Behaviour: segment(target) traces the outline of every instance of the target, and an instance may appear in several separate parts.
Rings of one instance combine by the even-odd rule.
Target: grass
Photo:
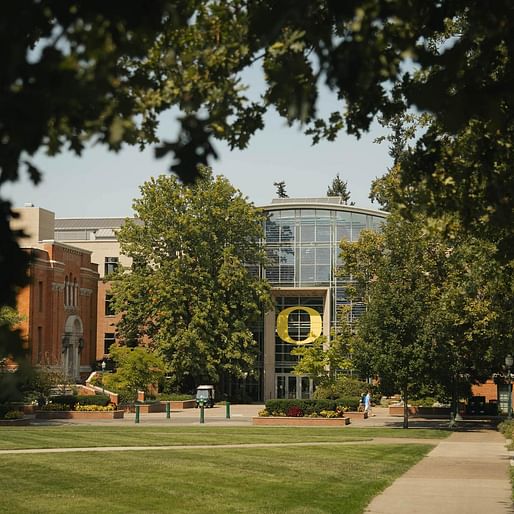
[[[91,512],[128,513],[134,512],[155,513],[163,512],[184,513],[267,513],[315,514],[324,513],[361,513],[370,500],[426,454],[433,447],[428,444],[403,444],[399,444],[264,448],[161,450],[140,451],[2,455],[0,470],[2,478],[2,494],[0,498],[0,512],[74,513]],[[159,429],[127,430],[116,428],[119,434],[138,433],[139,437],[151,434]],[[240,429],[231,434],[233,439],[251,441],[250,430]],[[200,432],[189,429],[174,432],[177,440],[188,441],[187,432]],[[76,434],[86,435],[84,426]],[[67,428],[63,432],[69,435],[74,431]],[[333,436],[328,430],[323,437]],[[105,436],[106,429],[98,431]],[[308,431],[300,430],[304,437]],[[65,437],[62,442],[71,442]]]
[[[308,442],[319,441],[330,442],[355,441],[377,437],[385,437],[402,438],[406,437],[423,438],[443,438],[448,436],[449,432],[441,430],[417,429],[406,430],[390,428],[340,428],[306,427],[299,428],[291,427],[181,427],[159,426],[111,426],[63,425],[55,427],[42,426],[38,427],[0,427],[0,449],[96,447],[107,446],[157,446],[176,445],[258,443]]]

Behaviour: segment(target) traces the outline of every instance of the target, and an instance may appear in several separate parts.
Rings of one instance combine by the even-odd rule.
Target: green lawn
[[[238,513],[339,513],[361,513],[371,499],[416,462],[432,448],[427,444],[403,444],[399,444],[264,448],[162,450],[37,454],[2,455],[0,462],[2,493],[0,497],[0,512],[75,513],[93,512],[98,513]],[[62,447],[68,445],[71,433],[86,435],[85,427],[59,429],[65,436]],[[232,431],[232,439],[249,441],[247,430]],[[187,433],[197,434],[197,430],[183,429],[174,433],[183,441],[188,440]],[[56,434],[52,429],[24,429],[18,433],[34,434],[39,431]],[[137,430],[139,436],[166,432],[155,429]],[[117,429],[126,444],[126,436],[137,431]],[[108,431],[95,426],[92,430],[106,437]],[[324,438],[334,437],[335,431],[322,431]],[[312,438],[315,432],[300,430],[304,439],[308,432]],[[2,429],[2,438],[10,433]],[[112,429],[109,438],[116,433]]]
[[[136,426],[106,426],[65,425],[56,427],[41,426],[37,427],[0,427],[0,449],[44,448],[61,447],[134,446],[222,444],[282,442],[345,441],[368,439],[375,437],[388,437],[441,438],[449,436],[449,432],[440,430],[411,429],[407,430],[382,428],[332,428],[310,427],[297,428],[293,427],[204,427]]]

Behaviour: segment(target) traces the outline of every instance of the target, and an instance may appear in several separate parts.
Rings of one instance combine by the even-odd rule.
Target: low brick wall
[[[419,417],[436,417],[447,418],[450,414],[451,409],[448,407],[425,407],[409,406],[409,415],[414,417],[418,416]],[[404,416],[404,406],[389,406],[389,416]]]
[[[16,419],[10,420],[0,419],[0,426],[25,426],[30,425],[30,419],[24,418],[20,419]]]
[[[170,402],[172,410],[173,409],[184,409],[195,408],[196,404],[196,400],[192,399],[190,400],[176,401],[172,401]]]
[[[350,424],[350,418],[345,417],[343,418],[324,418],[294,417],[273,417],[252,417],[252,425],[265,426],[344,426]]]
[[[35,411],[35,419],[122,419],[124,416],[124,411],[120,410],[115,411]]]
[[[344,416],[349,418],[352,419],[366,419],[368,418],[368,414],[367,412],[347,411],[344,414]]]

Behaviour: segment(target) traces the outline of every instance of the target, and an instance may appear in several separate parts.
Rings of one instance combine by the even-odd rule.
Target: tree
[[[279,181],[281,182],[274,182],[274,186],[276,187],[276,193],[278,198],[287,198],[288,196],[286,190],[286,185],[284,181]]]
[[[364,300],[367,309],[358,321],[352,361],[360,373],[379,376],[382,388],[392,391],[401,390],[405,405],[411,397],[422,394],[428,390],[438,391],[452,397],[455,415],[458,385],[464,386],[483,381],[498,369],[508,347],[513,348],[511,333],[512,317],[508,293],[513,283],[511,266],[501,265],[494,257],[496,250],[494,245],[471,237],[454,223],[452,232],[445,234],[428,230],[426,217],[419,215],[413,220],[405,220],[396,212],[389,216],[381,234],[363,232],[358,243],[342,244],[342,273],[350,275],[355,283],[346,290],[351,299]],[[408,413],[405,409],[404,426],[408,427]]]
[[[157,384],[164,376],[165,363],[162,358],[146,348],[142,347],[129,348],[129,347],[117,345],[110,346],[110,355],[116,366],[116,372],[102,375],[102,384],[106,387],[118,392],[128,400],[134,401],[137,397],[137,390],[147,391],[152,384]]]
[[[332,333],[329,342],[326,336],[320,336],[310,344],[296,346],[290,354],[300,357],[297,363],[294,367],[294,374],[299,375],[310,375],[313,379],[315,385],[329,386],[335,382],[338,372],[352,368],[352,350],[353,336],[349,321],[350,310],[346,307],[342,307],[338,312],[339,322],[338,327]]]
[[[263,215],[222,177],[213,177],[209,170],[204,169],[200,180],[192,186],[183,185],[174,177],[161,176],[145,183],[141,188],[142,197],[134,201],[135,221],[128,220],[118,233],[122,252],[133,259],[135,265],[130,273],[122,270],[114,276],[112,288],[116,310],[122,313],[122,319],[118,326],[119,333],[127,343],[148,343],[164,360],[175,387],[188,390],[200,383],[226,381],[253,371],[258,345],[250,328],[270,305],[268,285],[252,273],[252,267],[262,264],[264,257],[263,249],[259,242],[263,235]]]
[[[39,150],[54,155],[65,148],[80,154],[89,142],[98,142],[117,152],[124,144],[157,144],[156,155],[174,157],[170,169],[188,183],[197,177],[197,163],[205,164],[216,157],[213,139],[225,139],[232,148],[246,148],[251,137],[263,127],[266,110],[275,109],[289,124],[304,126],[315,142],[323,138],[334,140],[340,130],[360,136],[378,115],[393,115],[411,107],[434,114],[434,125],[420,141],[407,167],[402,167],[401,184],[414,185],[420,192],[418,207],[427,205],[427,212],[452,211],[481,236],[480,225],[487,221],[485,235],[501,242],[504,253],[508,254],[513,238],[514,187],[511,155],[513,127],[513,63],[511,47],[514,6],[509,0],[499,0],[489,7],[481,1],[443,0],[439,2],[359,0],[355,2],[265,2],[261,0],[235,0],[231,2],[189,0],[123,5],[123,10],[111,3],[25,0],[3,10],[0,34],[4,72],[0,80],[2,104],[0,123],[0,184],[17,178],[23,168],[36,183],[41,177],[31,157]],[[8,226],[9,202],[0,203],[0,304],[14,305],[16,288],[26,283],[26,260]],[[174,107],[178,108],[181,128],[177,139],[157,141],[158,115]],[[257,100],[250,100],[242,76],[249,67],[260,68],[264,77],[264,91]],[[318,115],[319,89],[326,86],[340,99],[340,108],[325,119]],[[402,100],[392,92],[399,87]]]
[[[337,196],[341,197],[343,204],[348,204],[350,197],[350,192],[348,189],[347,182],[341,179],[338,173],[334,179],[333,179],[332,183],[328,188],[327,192],[327,196]],[[350,204],[353,205],[353,202]]]

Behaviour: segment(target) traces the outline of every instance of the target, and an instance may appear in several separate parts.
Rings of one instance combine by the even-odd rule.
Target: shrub
[[[282,415],[286,415],[289,409],[293,407],[296,407],[302,411],[306,417],[312,414],[320,414],[321,410],[334,411],[339,407],[348,409],[346,410],[357,410],[359,403],[359,398],[343,398],[338,400],[308,400],[282,399],[268,400],[265,405],[267,411],[272,413],[272,415],[276,415],[275,413]]]
[[[513,437],[514,422],[512,421],[502,421],[498,426],[498,430],[508,439],[512,439]]]
[[[303,410],[299,407],[295,405],[294,405],[290,407],[289,407],[286,412],[286,416],[291,417],[302,417],[305,415],[304,414]]]
[[[16,410],[11,410],[7,412],[6,412],[4,416],[4,419],[8,420],[17,419],[21,419],[24,417],[24,413],[22,411]]]
[[[8,412],[12,409],[9,404],[5,403],[7,404],[0,404],[0,418],[4,418],[7,412]]]
[[[110,396],[105,394],[95,394],[97,395],[85,396],[80,396],[76,397],[79,404],[83,406],[86,405],[96,405],[105,406],[109,405],[110,401]]]
[[[263,409],[259,411],[258,414],[259,417],[267,417],[271,415],[267,409]]]
[[[341,417],[339,413],[337,411],[333,410],[323,410],[320,412],[320,416],[322,417],[329,418],[336,418]]]
[[[164,401],[184,401],[194,399],[194,396],[188,394],[176,393],[164,393],[159,395],[159,400]]]
[[[40,410],[47,411],[66,411],[71,410],[69,404],[55,403],[48,403],[40,408]]]
[[[57,404],[66,405],[67,409],[42,409],[45,410],[73,410],[73,408],[78,401],[78,397],[74,395],[55,395],[50,397],[49,404],[55,405]]]

